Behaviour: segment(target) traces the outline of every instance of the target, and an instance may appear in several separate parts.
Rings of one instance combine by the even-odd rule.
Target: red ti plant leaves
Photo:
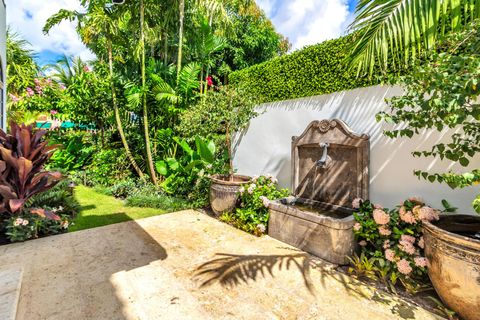
[[[59,221],[61,218],[53,212],[43,209],[40,208],[30,209],[30,213],[38,215],[42,217],[50,219]]]
[[[44,166],[58,146],[48,146],[47,142],[42,140],[46,132],[44,129],[35,131],[32,126],[21,125],[11,122],[9,135],[0,129],[0,213],[6,212],[10,214],[14,214],[21,213],[24,205],[28,199],[36,194],[43,192],[56,185],[61,178],[61,173],[55,172],[43,171]],[[58,216],[46,211],[38,211],[44,209],[36,209],[38,213],[40,216],[57,220]]]

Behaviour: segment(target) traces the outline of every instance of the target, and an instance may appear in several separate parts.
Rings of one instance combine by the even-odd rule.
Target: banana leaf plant
[[[174,141],[182,148],[184,156],[179,159],[171,157],[156,162],[156,169],[158,173],[167,178],[160,184],[166,193],[174,193],[177,191],[176,184],[186,181],[178,177],[187,177],[190,179],[195,179],[200,171],[207,166],[213,164],[215,160],[214,156],[216,151],[216,147],[213,141],[209,140],[205,140],[199,137],[195,137],[195,144],[196,150],[191,148],[186,140],[181,140],[177,137],[173,137]]]
[[[33,131],[33,126],[19,125],[14,122],[10,122],[10,133],[6,133],[0,128],[0,214],[6,214],[13,215],[21,213],[25,204],[28,199],[53,187],[59,182],[62,176],[59,172],[52,172],[43,170],[45,164],[50,158],[59,145],[48,145],[48,141],[44,141],[43,137],[47,132],[44,130]],[[53,213],[46,210],[34,208],[30,212],[50,219],[59,220],[61,219]]]

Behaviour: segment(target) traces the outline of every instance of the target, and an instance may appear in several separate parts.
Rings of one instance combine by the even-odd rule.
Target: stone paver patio
[[[331,266],[302,252],[269,237],[256,238],[220,222],[202,213],[190,210],[25,242],[0,247],[0,267],[13,263],[23,266],[23,278],[17,314],[18,320],[55,319],[129,319],[312,319],[438,319],[431,313],[389,295],[382,294],[353,280],[349,277],[331,270]]]

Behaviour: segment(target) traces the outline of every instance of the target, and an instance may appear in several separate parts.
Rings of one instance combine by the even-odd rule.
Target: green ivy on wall
[[[373,85],[380,83],[380,77],[373,78],[357,77],[356,70],[349,69],[345,60],[352,46],[352,36],[347,36],[304,48],[291,54],[282,56],[254,66],[231,73],[229,77],[230,84],[241,85],[254,96],[258,98],[258,103],[278,101],[310,96],[319,95]]]

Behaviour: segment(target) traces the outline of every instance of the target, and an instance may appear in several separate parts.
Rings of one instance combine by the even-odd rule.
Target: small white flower
[[[267,197],[263,196],[260,196],[259,199],[264,203],[262,204],[266,207],[268,207],[268,206],[270,202],[270,201]]]
[[[266,229],[266,228],[264,224],[258,224],[256,227],[258,231],[262,232],[260,233],[265,233]]]
[[[239,188],[239,193],[242,194],[245,192],[245,188],[243,186]]]
[[[29,224],[29,221],[25,219],[24,219],[22,223],[23,226],[25,226]]]
[[[23,220],[22,218],[18,218],[14,221],[13,225],[16,226],[18,226],[22,224],[23,224]]]
[[[62,222],[61,225],[63,229],[67,229],[69,227],[69,223],[68,220],[66,220]]]
[[[59,206],[58,211],[63,211],[64,209],[64,207],[63,206]]]
[[[259,177],[256,175],[255,174],[252,178],[252,181],[255,182],[257,181]]]
[[[212,167],[212,164],[207,164],[206,167],[208,169],[212,169],[213,165]]]
[[[203,177],[204,175],[204,170],[203,169],[201,170],[200,171],[198,174],[199,177]]]
[[[249,190],[247,190],[249,194],[252,194],[256,187],[256,184],[251,184],[248,189]]]

